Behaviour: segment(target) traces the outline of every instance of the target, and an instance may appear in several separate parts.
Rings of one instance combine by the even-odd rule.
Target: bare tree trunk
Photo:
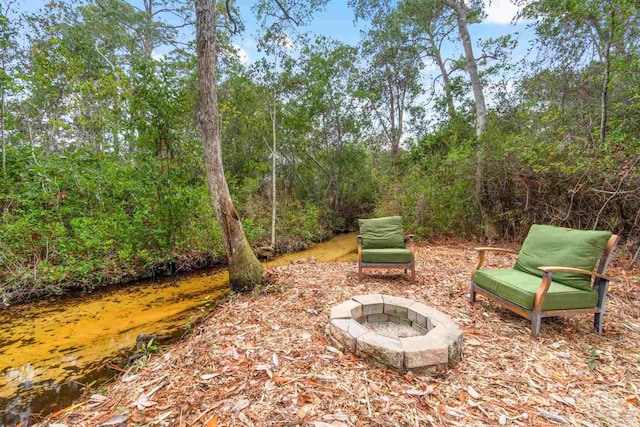
[[[112,70],[115,79],[116,85],[116,97],[114,103],[115,104],[113,109],[116,115],[115,120],[115,124],[112,128],[112,133],[113,145],[112,147],[117,157],[120,153],[120,147],[119,140],[121,116],[120,87],[120,76],[116,67],[112,61],[105,55],[101,52],[96,42],[94,45],[95,49],[100,56],[108,63]]]
[[[437,43],[433,34],[430,31],[428,34],[431,44],[433,57],[442,75],[443,83],[443,88],[444,88],[449,117],[452,119],[455,118],[456,112],[455,106],[453,101],[453,97],[451,89],[450,76],[448,71],[447,71],[445,63],[442,58],[440,47]]]
[[[602,87],[601,98],[601,114],[600,127],[599,144],[602,145],[604,144],[606,136],[607,114],[607,109],[608,89],[610,78],[610,64],[609,59],[607,54],[607,59],[605,65],[605,70],[603,83]]]
[[[605,66],[605,70],[604,79],[602,87],[601,98],[601,113],[600,128],[599,143],[600,145],[604,144],[606,136],[607,114],[607,109],[608,89],[610,77],[610,63],[608,57]]]
[[[389,107],[390,132],[391,137],[390,139],[391,147],[391,151],[392,155],[396,156],[399,148],[399,140],[400,136],[398,130],[398,126],[396,120],[397,109],[400,108],[396,99],[394,92],[393,76],[389,69],[387,68],[385,73],[387,81],[387,88],[389,96],[390,108]]]
[[[456,115],[456,111],[453,99],[449,74],[439,51],[434,56],[436,62],[442,74],[443,84],[443,88],[444,88],[449,117],[452,119],[454,119]]]
[[[445,4],[451,8],[455,14],[457,19],[459,33],[464,49],[467,67],[467,71],[469,75],[474,95],[476,111],[476,159],[475,196],[480,212],[485,234],[489,237],[494,233],[493,226],[484,208],[482,199],[483,187],[483,152],[480,137],[487,127],[487,113],[482,84],[479,75],[476,61],[473,52],[470,34],[468,30],[467,9],[464,0],[445,0]]]
[[[5,92],[3,88],[1,97],[0,118],[0,137],[2,140],[2,169],[4,174],[6,175],[6,149],[7,147],[5,137]]]
[[[271,235],[271,247],[275,253],[276,241],[276,179],[276,150],[277,146],[276,125],[276,95],[275,86],[274,84],[273,95],[273,101],[272,124],[273,141],[272,156],[272,212]]]
[[[610,55],[612,40],[615,28],[614,26],[615,22],[615,9],[613,6],[610,13],[611,27],[609,37],[604,54],[605,69],[603,82],[601,96],[601,109],[600,132],[599,144],[603,146],[606,136],[607,114],[607,107],[608,91],[610,79],[610,72],[611,60]]]
[[[464,49],[468,72],[473,90],[476,109],[476,136],[480,137],[482,133],[486,130],[487,124],[487,114],[485,100],[482,86],[478,72],[477,64],[473,52],[471,38],[468,29],[467,12],[467,8],[463,0],[445,0],[445,4],[451,8],[456,15],[459,33]]]
[[[146,56],[151,57],[153,50],[153,41],[152,32],[154,9],[154,0],[144,0],[144,5],[145,11],[147,15],[144,20],[146,20],[145,25],[143,39],[143,49]]]
[[[216,74],[216,23],[215,0],[196,0],[196,34],[198,61],[198,72],[201,134],[204,150],[205,168],[213,205],[224,238],[229,264],[229,279],[233,289],[242,291],[254,289],[260,282],[263,269],[252,250],[246,238],[237,212],[232,202],[224,173],[221,149],[217,99]]]

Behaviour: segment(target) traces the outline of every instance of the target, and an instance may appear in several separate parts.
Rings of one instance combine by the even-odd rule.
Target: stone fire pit
[[[452,361],[460,359],[462,352],[462,333],[447,315],[418,301],[381,294],[357,295],[331,309],[330,322],[327,326],[327,333],[336,345],[364,358],[375,365],[392,368],[399,371],[410,370],[417,373],[434,374],[446,370]]]

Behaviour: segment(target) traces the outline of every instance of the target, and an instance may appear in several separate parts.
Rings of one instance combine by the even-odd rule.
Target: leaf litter
[[[634,273],[615,265],[608,270],[613,279],[606,305],[604,336],[593,333],[589,315],[544,320],[540,339],[529,337],[529,322],[480,297],[475,305],[470,305],[467,298],[468,279],[476,261],[475,251],[467,244],[449,242],[445,245],[422,245],[417,248],[417,278],[415,286],[399,272],[368,270],[359,282],[356,263],[318,263],[311,259],[276,267],[267,272],[273,280],[259,292],[233,296],[222,302],[197,329],[162,355],[152,355],[146,364],[109,385],[107,393],[84,396],[86,404],[41,420],[40,426],[66,425],[79,427],[119,425],[182,426],[346,426],[513,425],[640,426],[640,327],[640,283],[634,280]],[[383,293],[420,300],[448,314],[464,332],[463,358],[440,377],[418,376],[375,367],[355,356],[333,346],[324,333],[331,307],[356,294]],[[488,258],[488,267],[510,267],[514,262],[510,255],[494,255]]]

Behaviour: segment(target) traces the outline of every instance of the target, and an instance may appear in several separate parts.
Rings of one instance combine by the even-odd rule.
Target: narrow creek
[[[26,305],[11,307],[0,311],[0,414],[0,427],[27,426],[32,415],[53,412],[67,406],[81,394],[84,385],[107,380],[115,372],[104,368],[111,363],[115,365],[135,348],[138,334],[156,335],[162,345],[176,340],[210,308],[212,302],[229,294],[227,269],[218,269],[155,281],[151,281],[96,292],[77,298],[64,298],[40,301]],[[355,233],[339,235],[325,242],[317,244],[304,251],[284,255],[264,264],[269,267],[311,257],[321,262],[352,260],[356,245]]]

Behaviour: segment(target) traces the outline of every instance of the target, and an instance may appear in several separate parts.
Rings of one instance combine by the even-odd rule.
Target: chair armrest
[[[480,247],[474,248],[478,253],[478,263],[476,267],[472,273],[472,279],[475,274],[476,270],[480,269],[484,262],[485,252],[504,252],[508,253],[517,254],[518,252],[513,250],[502,248]]]
[[[542,266],[537,268],[546,273],[562,272],[575,273],[589,275],[593,277],[597,277],[608,281],[612,281],[610,278],[597,272],[574,268],[553,266]]]
[[[533,306],[533,310],[534,314],[540,315],[542,311],[542,307],[544,299],[550,287],[552,279],[551,280],[552,273],[546,271],[543,275],[541,284],[538,289],[535,296]]]
[[[603,279],[607,281],[611,281],[611,279],[599,273],[576,268],[553,266],[542,266],[537,268],[544,272],[542,282],[536,294],[534,301],[533,312],[541,312],[543,301],[550,286],[552,281],[552,274],[555,272],[565,272],[583,274]]]
[[[415,235],[411,234],[406,236],[404,240],[405,242],[406,247],[410,250],[411,254],[412,264],[415,265],[415,253],[414,236]]]
[[[504,252],[516,254],[519,252],[509,249],[502,248],[482,247],[477,247],[479,248],[474,248],[476,251],[481,252],[490,252],[488,251],[495,252]]]

